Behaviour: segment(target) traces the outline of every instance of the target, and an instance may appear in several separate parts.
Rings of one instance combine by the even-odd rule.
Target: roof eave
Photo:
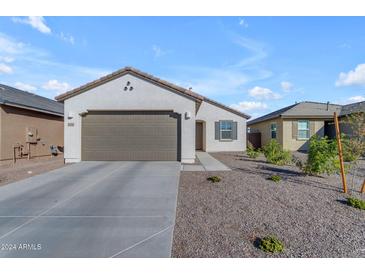
[[[131,74],[137,77],[141,78],[159,86],[179,93],[179,94],[194,100],[195,101],[199,102],[203,101],[203,97],[199,95],[177,86],[173,84],[137,70],[129,67],[126,67],[122,69],[93,81],[81,86],[77,88],[55,97],[55,100],[62,102],[72,97],[82,93],[99,86],[108,82],[116,79],[127,74]]]
[[[0,101],[0,105],[2,105],[14,107],[20,108],[43,113],[52,115],[62,117],[64,117],[64,114],[62,113],[55,112],[38,108],[31,107],[19,104],[16,104],[5,101]]]

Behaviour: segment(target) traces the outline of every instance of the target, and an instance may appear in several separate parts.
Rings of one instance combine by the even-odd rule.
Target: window
[[[301,120],[303,121],[298,121],[298,139],[304,140],[309,139],[310,135],[309,125],[309,121],[305,120]]]
[[[278,124],[275,123],[271,124],[271,137],[272,139],[276,139],[277,137],[277,125]]]
[[[231,121],[220,121],[220,139],[223,140],[232,140],[233,138],[233,122]]]

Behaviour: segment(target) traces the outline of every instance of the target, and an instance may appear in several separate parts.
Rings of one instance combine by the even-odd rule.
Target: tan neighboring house
[[[0,161],[13,159],[14,147],[16,147],[15,152],[17,158],[24,157],[28,155],[30,147],[30,157],[36,157],[50,155],[51,153],[50,146],[53,145],[57,147],[59,152],[63,152],[63,104],[47,98],[43,97],[5,85],[0,84]]]
[[[335,111],[340,115],[341,111],[344,106],[326,103],[308,102],[300,102],[273,112],[255,119],[247,122],[248,132],[249,132],[248,141],[251,138],[259,138],[259,143],[263,146],[267,144],[270,140],[275,139],[281,144],[284,149],[292,151],[306,151],[308,148],[309,138],[315,134],[322,136],[328,135],[329,136],[333,135],[333,115]]]

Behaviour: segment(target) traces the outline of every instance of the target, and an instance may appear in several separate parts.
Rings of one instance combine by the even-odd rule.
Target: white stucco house
[[[65,123],[64,134],[64,155],[66,163],[93,160],[171,160],[192,163],[195,159],[195,150],[201,150],[209,152],[224,151],[244,151],[246,147],[246,122],[249,116],[191,91],[130,67],[126,67],[113,73],[56,97],[57,101],[64,102]]]

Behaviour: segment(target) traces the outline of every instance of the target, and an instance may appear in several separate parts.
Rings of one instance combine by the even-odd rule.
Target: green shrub
[[[247,150],[246,152],[249,158],[251,158],[255,159],[260,155],[260,151],[255,149],[251,143],[249,142],[247,146]]]
[[[269,236],[262,239],[261,240],[259,246],[260,249],[266,252],[270,252],[273,253],[277,252],[281,252],[284,250],[284,246],[283,243],[274,236]]]
[[[356,138],[350,138],[344,134],[342,134],[341,139],[343,155],[343,158],[345,162],[352,162],[356,161],[361,157],[364,152],[364,146],[365,142]]]
[[[268,178],[268,179],[273,181],[277,183],[281,181],[282,179],[283,178],[279,175],[274,174],[272,175]]]
[[[263,151],[267,161],[268,162],[272,164],[278,165],[282,165],[289,164],[291,161],[292,157],[290,152],[286,150],[283,150],[279,143],[275,140],[271,140],[269,143],[264,146]]]
[[[207,180],[213,182],[211,183],[216,183],[221,181],[221,178],[217,176],[211,176],[207,178]]]
[[[327,136],[321,137],[314,135],[310,138],[309,143],[308,158],[306,163],[302,166],[305,173],[312,175],[318,175],[326,173],[328,175],[333,174],[339,171],[339,162],[338,157],[336,140],[329,140]]]
[[[360,209],[365,210],[365,201],[360,199],[358,199],[354,197],[348,197],[347,200],[348,204],[353,207],[356,208]]]

